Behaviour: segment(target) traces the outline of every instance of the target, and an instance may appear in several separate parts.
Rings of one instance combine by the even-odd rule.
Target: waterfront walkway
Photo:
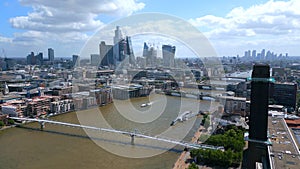
[[[175,163],[173,169],[184,169],[188,168],[188,167],[190,163],[186,162],[189,159],[191,159],[190,152],[188,151],[183,151],[176,162]],[[203,126],[200,126],[198,130],[195,133],[191,141],[193,144],[197,144],[198,140],[198,138],[199,138],[201,134],[203,129],[204,129]]]

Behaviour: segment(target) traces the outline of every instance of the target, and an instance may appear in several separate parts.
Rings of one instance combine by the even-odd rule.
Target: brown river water
[[[135,145],[131,145],[130,139],[127,135],[84,130],[82,129],[50,124],[46,124],[44,131],[39,131],[39,123],[31,123],[20,127],[16,127],[0,131],[0,168],[8,169],[89,169],[158,169],[171,168],[179,156],[184,147],[158,141],[141,138],[135,138]],[[53,120],[106,128],[112,128],[117,130],[132,131],[137,130],[136,132],[159,137],[190,141],[194,133],[198,128],[202,117],[194,117],[182,123],[178,123],[174,126],[170,126],[171,121],[175,119],[180,113],[190,110],[193,112],[200,110],[206,110],[215,109],[215,103],[184,98],[153,94],[149,97],[138,98],[125,101],[115,101],[111,104],[97,108],[54,116],[49,119]],[[141,107],[140,105],[151,101],[152,105],[147,107]]]

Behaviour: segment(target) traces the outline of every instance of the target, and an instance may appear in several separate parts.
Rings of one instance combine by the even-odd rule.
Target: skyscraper
[[[150,47],[149,51],[148,60],[149,66],[157,66],[157,51],[153,46],[151,47]]]
[[[156,60],[157,62],[157,51],[153,46],[149,47],[146,43],[147,42],[144,42],[143,55],[144,58],[145,56],[146,60],[146,66],[150,66],[152,67],[157,65]]]
[[[99,43],[100,57],[100,62],[101,66],[114,66],[116,63],[113,53],[113,45],[106,45],[105,41],[101,41],[100,45]]]
[[[36,59],[34,53],[35,52],[31,52],[28,56],[27,54],[27,64],[30,65],[35,65],[36,63]]]
[[[35,56],[36,60],[36,64],[41,65],[43,64],[43,53],[41,52],[39,53]]]
[[[176,47],[175,46],[167,45],[163,45],[162,48],[163,61],[163,65],[167,67],[174,67],[174,59]]]
[[[74,67],[77,66],[75,67],[80,66],[80,57],[77,55],[73,55],[72,57],[73,67]]]
[[[100,57],[102,61],[104,59],[103,65],[109,65],[113,67],[117,66],[120,63],[126,58],[128,57],[128,60],[130,64],[135,65],[135,57],[133,51],[132,45],[131,38],[130,36],[126,36],[125,38],[122,37],[122,33],[120,27],[118,26],[116,26],[115,32],[114,30],[115,35],[113,39],[114,44],[112,46],[107,45],[104,47],[105,43],[103,44],[102,45],[102,53],[101,50],[101,43],[100,46]],[[105,59],[104,55],[108,56]],[[105,50],[104,48],[105,48],[107,49]]]
[[[114,39],[114,44],[117,44],[122,38],[122,33],[119,26],[116,26],[115,34]]]
[[[273,54],[268,50],[266,54],[265,58],[269,60],[270,59],[272,59]]]
[[[119,43],[122,41],[122,33],[119,26],[116,26],[115,35],[113,39],[113,60],[115,60],[115,62],[119,61],[120,59],[120,44],[121,46],[123,45]]]
[[[130,36],[126,36],[126,46],[127,44],[126,50],[127,50],[126,52],[129,58],[129,63],[133,65],[135,65],[135,57],[133,51],[132,45],[131,38]]]
[[[253,50],[252,53],[252,58],[256,58],[256,50]]]
[[[265,49],[262,49],[261,54],[261,58],[259,59],[265,59]]]
[[[126,51],[127,46],[126,41],[125,39],[121,39],[118,43],[119,49],[117,52],[118,52],[118,57],[116,58],[117,62],[117,64],[118,64],[125,59]]]
[[[94,66],[99,66],[100,64],[101,58],[100,60],[100,55],[98,54],[93,54],[89,55],[91,56],[91,65]]]
[[[54,60],[54,50],[52,48],[48,48],[48,60],[51,62],[55,61]]]
[[[145,57],[145,59],[148,55],[149,46],[148,46],[146,42],[144,42],[143,53],[143,57]]]

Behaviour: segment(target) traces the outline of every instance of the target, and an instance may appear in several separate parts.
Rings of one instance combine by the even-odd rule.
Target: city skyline
[[[1,50],[4,50],[7,57],[24,57],[33,50],[36,53],[40,52],[47,53],[47,48],[53,48],[57,57],[70,57],[74,54],[79,54],[82,47],[87,40],[101,27],[105,26],[111,22],[130,15],[148,12],[155,12],[169,14],[183,19],[189,22],[202,32],[208,39],[216,51],[218,56],[234,56],[238,54],[242,57],[245,50],[254,49],[258,50],[267,49],[279,53],[289,53],[289,56],[299,56],[300,52],[297,48],[299,44],[300,33],[298,29],[300,24],[298,18],[300,14],[298,10],[300,3],[294,0],[288,1],[231,1],[227,3],[223,3],[209,2],[205,1],[201,2],[166,2],[143,0],[137,1],[133,0],[104,2],[96,1],[90,1],[87,5],[84,1],[72,2],[60,2],[56,3],[52,1],[37,2],[30,0],[24,0],[18,1],[5,1],[0,4],[3,10],[3,14],[0,19],[3,24],[0,34],[0,40]],[[179,53],[178,57],[184,55]],[[84,8],[81,3],[85,3]]]

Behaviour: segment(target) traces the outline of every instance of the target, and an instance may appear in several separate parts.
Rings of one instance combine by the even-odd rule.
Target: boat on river
[[[141,104],[141,107],[146,107],[152,105],[152,103],[150,101],[149,103],[145,103]]]

